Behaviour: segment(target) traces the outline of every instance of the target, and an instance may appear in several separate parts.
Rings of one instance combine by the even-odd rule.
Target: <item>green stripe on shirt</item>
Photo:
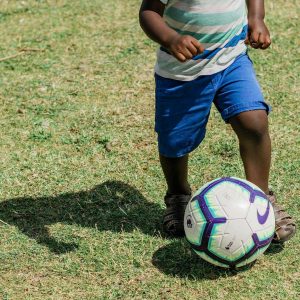
[[[245,5],[244,1],[241,1],[241,5],[235,10],[223,13],[199,13],[184,11],[176,8],[172,6],[167,7],[165,11],[165,15],[177,21],[185,24],[203,26],[216,26],[228,24],[232,23],[234,20],[238,20],[243,14],[245,10]],[[213,6],[212,9],[213,12]]]
[[[242,29],[245,24],[242,23],[237,26],[226,32],[216,33],[211,34],[199,33],[192,32],[188,31],[184,31],[179,29],[177,29],[169,25],[168,26],[175,30],[177,32],[182,35],[189,35],[200,41],[202,43],[222,43],[229,39],[235,35]]]

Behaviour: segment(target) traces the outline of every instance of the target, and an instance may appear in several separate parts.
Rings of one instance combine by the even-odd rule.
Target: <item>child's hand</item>
[[[187,35],[182,35],[176,34],[168,43],[167,47],[170,52],[175,58],[181,62],[184,62],[203,52],[204,48],[199,41],[191,36]]]
[[[251,46],[252,48],[259,49],[266,49],[270,46],[271,42],[270,34],[268,29],[263,20],[252,20],[254,21],[249,20],[248,23],[248,35],[246,40],[245,41],[246,44]]]

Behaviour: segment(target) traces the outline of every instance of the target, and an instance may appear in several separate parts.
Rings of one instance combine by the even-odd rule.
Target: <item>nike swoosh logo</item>
[[[260,214],[257,210],[257,217],[258,221],[261,225],[265,224],[268,218],[270,209],[270,201],[268,201],[268,205],[264,214],[260,215]]]

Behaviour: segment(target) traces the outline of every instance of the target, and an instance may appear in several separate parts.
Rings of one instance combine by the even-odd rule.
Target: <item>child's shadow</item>
[[[4,222],[18,227],[21,232],[34,239],[39,243],[48,247],[52,252],[59,253],[64,253],[77,248],[76,244],[63,243],[56,240],[50,235],[47,227],[56,223],[75,224],[84,227],[96,228],[102,231],[112,231],[116,232],[125,231],[130,232],[136,228],[140,229],[144,233],[150,235],[160,235],[159,227],[163,212],[161,207],[157,204],[148,202],[140,192],[129,185],[119,181],[108,181],[90,190],[76,193],[61,194],[55,197],[25,198],[16,198],[0,202],[0,219]]]
[[[252,268],[253,264],[238,269],[238,271],[233,269],[223,269],[219,267],[214,266],[208,263],[195,254],[184,239],[180,240],[177,240],[165,246],[158,249],[153,255],[152,260],[152,264],[162,272],[162,273],[176,277],[179,277],[197,280],[205,279],[206,280],[214,280],[223,277],[227,277],[234,276],[241,272],[246,271]]]

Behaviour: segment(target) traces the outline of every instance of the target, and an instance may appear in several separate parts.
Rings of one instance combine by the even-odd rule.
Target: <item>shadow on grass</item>
[[[246,271],[252,268],[253,264],[239,269],[238,270],[224,269],[214,266],[208,263],[195,254],[191,249],[185,240],[177,240],[166,246],[159,248],[153,255],[152,260],[152,264],[157,268],[163,273],[172,276],[198,280],[203,279],[215,280],[221,277],[229,277],[234,276],[239,273]]]
[[[271,244],[268,248],[264,253],[266,255],[273,255],[279,253],[284,250],[284,244],[280,244],[272,243]]]
[[[16,198],[0,202],[0,219],[6,223],[17,226],[21,232],[34,239],[39,243],[45,245],[53,252],[59,254],[71,251],[77,248],[77,244],[58,242],[50,235],[47,226],[57,223],[74,224],[84,227],[90,227],[105,231],[109,231],[118,232],[123,231],[130,232],[136,228],[140,229],[145,234],[156,236],[160,235],[159,228],[163,212],[158,204],[148,202],[147,200],[140,192],[129,185],[119,181],[108,181],[90,190],[77,193],[71,193],[59,195],[55,197],[25,198]]]

